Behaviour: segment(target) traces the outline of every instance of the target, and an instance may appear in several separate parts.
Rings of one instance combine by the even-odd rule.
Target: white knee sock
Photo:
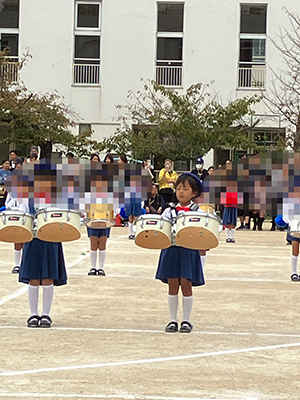
[[[293,256],[292,254],[291,258],[291,262],[292,274],[297,274],[297,268],[298,256]]]
[[[128,223],[129,231],[129,235],[134,235],[133,224],[132,223]]]
[[[28,287],[28,297],[31,314],[32,315],[38,315],[38,309],[39,291],[39,286],[34,286],[29,284]]]
[[[191,311],[192,313],[193,301],[193,296],[187,296],[189,297],[183,296],[182,297],[183,317],[183,321],[190,321]]]
[[[106,250],[99,250],[99,267],[100,269],[104,269],[104,265],[106,256]]]
[[[15,266],[20,266],[21,262],[22,250],[14,250],[14,258]]]
[[[96,270],[97,258],[97,251],[90,250],[90,256],[91,264],[92,268],[95,268]]]
[[[170,319],[171,321],[175,321],[177,322],[178,301],[178,295],[170,295],[169,293],[168,298],[168,302]]]
[[[230,229],[229,228],[225,228],[226,238],[230,238]]]
[[[235,228],[231,229],[231,238],[234,238],[235,234],[235,229],[233,229]]]
[[[43,310],[42,315],[49,315],[50,313],[51,305],[52,305],[54,289],[53,284],[49,285],[46,285],[48,286],[43,285]]]
[[[201,260],[202,268],[204,268],[206,260],[206,255],[202,256],[200,256]]]

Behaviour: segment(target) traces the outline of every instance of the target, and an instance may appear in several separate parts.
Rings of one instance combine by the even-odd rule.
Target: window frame
[[[268,3],[240,3],[239,11],[240,11],[239,30],[240,34],[246,34],[244,35],[251,34],[249,35],[253,34],[260,35],[267,34],[268,22]],[[242,22],[242,6],[259,7],[265,6],[266,14],[266,20],[265,33],[251,33],[241,32]]]
[[[238,58],[238,80],[237,89],[247,90],[265,89],[266,81],[266,69],[267,47],[267,39],[268,17],[268,3],[250,3],[239,3],[239,15]],[[242,6],[261,6],[265,7],[266,22],[265,20],[265,33],[241,33],[242,25]],[[252,61],[241,61],[241,40],[252,40]],[[253,56],[253,40],[263,40],[264,44],[265,52],[264,57],[260,56]]]
[[[160,33],[164,35],[167,33],[168,34],[176,33],[174,34],[181,33],[182,33],[182,36],[184,32],[185,20],[184,22],[185,16],[185,2],[181,0],[177,1],[176,0],[174,1],[157,1],[156,9],[157,13],[157,22],[156,20],[157,25],[156,30],[158,35]],[[182,11],[183,11],[182,20],[182,31],[177,31],[179,32],[173,31],[159,31],[158,28],[158,15],[159,17],[158,11],[159,5],[172,5],[175,4],[179,4],[183,6]]]
[[[20,0],[17,0],[18,4],[18,17],[17,26],[15,27],[0,27],[0,32],[3,31],[7,32],[10,29],[19,30],[20,24]]]
[[[156,76],[155,80],[159,83],[165,86],[172,87],[182,87],[183,78],[182,77],[183,66],[184,48],[184,40],[185,20],[185,16],[186,2],[181,0],[174,0],[170,1],[156,1],[156,37],[155,60],[155,71]],[[183,20],[182,32],[176,32],[158,31],[158,5],[162,5],[182,4]],[[181,39],[182,44],[181,53],[181,60],[160,60],[157,58],[158,54],[158,38],[170,39],[169,38],[177,39]],[[165,71],[167,75],[171,76],[170,83],[161,83],[159,76],[161,67]],[[169,81],[168,77],[165,81]],[[163,82],[166,79],[162,78]]]
[[[96,32],[101,32],[101,27],[102,29],[101,23],[102,7],[102,3],[101,1],[97,1],[89,0],[91,1],[85,0],[76,0],[75,5],[75,14],[74,31],[77,32],[81,31]],[[98,27],[79,27],[78,24],[78,6],[80,5],[98,5],[99,7],[98,23]]]

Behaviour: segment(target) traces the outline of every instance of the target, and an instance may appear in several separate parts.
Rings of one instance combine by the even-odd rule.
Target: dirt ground
[[[53,324],[51,329],[31,329],[26,327],[29,310],[26,285],[18,283],[17,276],[10,273],[13,266],[13,245],[1,242],[0,273],[2,283],[0,287],[0,398],[17,399],[139,399],[143,400],[224,399],[240,400],[275,399],[300,399],[299,367],[300,363],[300,330],[299,313],[300,283],[290,281],[290,264],[291,246],[286,245],[285,232],[269,232],[270,223],[264,223],[264,232],[236,231],[236,244],[226,244],[224,231],[220,236],[220,245],[208,254],[205,268],[206,286],[194,288],[194,306],[192,316],[194,331],[190,334],[168,334],[163,331],[169,320],[167,301],[167,286],[154,279],[159,251],[139,248],[127,238],[128,228],[113,227],[109,241],[105,269],[108,276],[86,276],[90,266],[89,241],[83,228],[81,240],[64,244],[65,256],[69,279],[66,286],[56,288],[51,313]],[[179,321],[182,314],[180,304]]]

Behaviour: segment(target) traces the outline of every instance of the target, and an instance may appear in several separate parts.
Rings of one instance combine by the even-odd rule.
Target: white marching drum
[[[0,213],[0,241],[12,243],[23,243],[30,242],[33,238],[33,223],[34,219],[32,215],[28,213],[17,211],[10,210]]]
[[[114,218],[114,212],[115,211],[111,210],[110,211],[100,212],[93,212],[87,213],[87,219],[86,226],[93,229],[104,229],[109,228],[115,225]]]
[[[151,249],[164,249],[170,247],[172,241],[171,237],[172,229],[172,221],[168,218],[155,214],[147,214],[139,217],[136,222],[136,227],[135,244],[141,247]]]
[[[185,212],[178,216],[176,220],[176,233],[175,240],[177,245],[191,249],[202,250],[208,250],[217,247],[219,243],[219,236],[221,221],[217,215],[206,212],[200,209],[198,212],[191,211]]]
[[[76,240],[81,237],[80,228],[80,223],[81,213],[77,211],[73,210],[63,210],[52,208],[46,208],[38,211],[37,214],[37,238],[45,241],[54,242],[66,242]]]
[[[290,220],[289,223],[289,231],[290,235],[296,237],[296,238],[300,238],[300,221],[299,219],[297,220]]]

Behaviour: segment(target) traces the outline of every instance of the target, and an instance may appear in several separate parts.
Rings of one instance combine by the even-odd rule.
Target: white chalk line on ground
[[[149,333],[154,334],[166,335],[165,330],[143,329],[138,330],[136,329],[131,329],[109,328],[94,328],[72,327],[55,327],[51,326],[51,331],[55,330],[81,332],[105,332],[128,333],[136,333],[141,334]],[[193,336],[195,335],[230,336],[252,336],[253,338],[258,337],[267,337],[290,338],[300,338],[300,334],[269,333],[238,332],[207,331],[199,331],[193,330]],[[19,326],[3,325],[5,326],[0,326],[0,330],[6,330],[21,329],[28,330],[28,328],[24,326]]]
[[[0,397],[16,397],[43,398],[73,398],[104,399],[114,399],[137,400],[212,400],[212,397],[208,398],[192,397],[172,397],[162,396],[140,395],[127,394],[121,395],[90,394],[72,394],[38,393],[0,393]],[[257,398],[249,397],[239,398],[233,398],[233,396],[225,398],[213,398],[219,400],[260,400]]]
[[[11,300],[19,297],[26,293],[28,289],[28,286],[23,284],[22,284],[23,286],[19,289],[5,296],[1,299],[0,300],[0,306],[6,303]],[[71,268],[78,264],[80,262],[85,258],[88,256],[86,255],[84,256],[82,256],[72,263],[70,264],[68,264],[67,268]]]
[[[11,300],[19,297],[25,293],[27,292],[27,285],[25,286],[23,286],[19,289],[7,295],[0,300],[0,306]]]
[[[222,356],[244,353],[266,351],[287,348],[300,347],[300,342],[296,343],[292,343],[284,344],[253,347],[237,349],[224,350],[209,352],[192,354],[177,356],[162,357],[154,358],[133,360],[125,361],[107,362],[91,364],[86,364],[78,365],[36,369],[16,371],[10,371],[0,372],[0,377],[7,376],[19,376],[37,374],[50,372],[78,370],[116,367],[139,365],[143,365],[163,362],[188,360],[207,357]]]

